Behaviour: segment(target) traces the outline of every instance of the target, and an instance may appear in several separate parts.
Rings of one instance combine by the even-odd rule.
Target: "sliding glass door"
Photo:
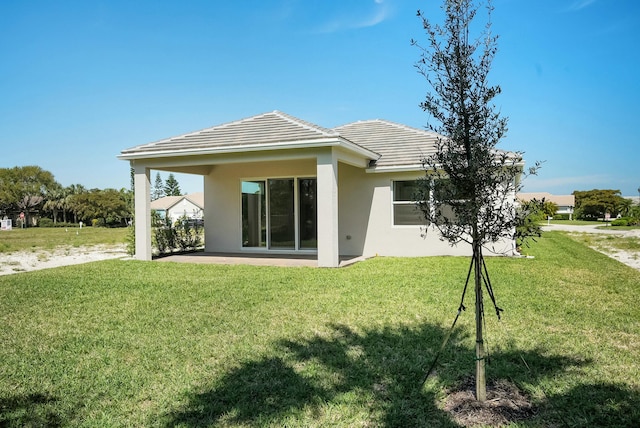
[[[242,189],[242,246],[248,248],[265,248],[277,250],[312,250],[317,248],[317,187],[315,178],[280,178],[255,181],[243,181],[241,185]]]

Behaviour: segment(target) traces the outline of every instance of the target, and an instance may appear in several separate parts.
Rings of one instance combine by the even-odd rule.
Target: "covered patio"
[[[194,253],[178,254],[161,257],[154,259],[159,262],[193,263],[200,264],[242,265],[261,266],[294,267],[318,267],[318,260],[317,255],[292,254],[280,255],[262,253],[250,254],[226,253],[204,252],[196,252]],[[345,267],[366,259],[360,256],[340,256],[338,267]]]
[[[294,264],[301,261],[321,267],[340,267],[338,180],[339,164],[365,170],[379,155],[340,136],[337,132],[316,126],[276,111],[184,135],[124,150],[118,158],[130,161],[134,174],[136,238],[135,258],[142,260],[152,259],[151,243],[150,170],[159,170],[202,175],[204,180],[205,251],[209,254],[234,254],[234,261],[255,259],[254,254],[259,252],[261,260],[291,259]]]

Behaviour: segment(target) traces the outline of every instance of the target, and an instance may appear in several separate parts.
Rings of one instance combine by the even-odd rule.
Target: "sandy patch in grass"
[[[129,257],[127,256],[125,245],[114,246],[98,245],[96,246],[70,247],[60,247],[53,250],[36,249],[27,251],[22,251],[10,253],[0,253],[0,275],[5,275],[63,266],[79,264],[109,259],[116,259]]]
[[[615,243],[607,240],[607,236],[615,236],[624,239],[640,239],[640,229],[622,230],[615,230],[590,226],[554,225],[543,227],[543,230],[556,230],[568,232],[578,240],[585,243],[591,248],[602,253],[631,267],[640,270],[640,251],[629,250],[625,250],[615,247]],[[583,234],[589,234],[593,237],[585,240]]]

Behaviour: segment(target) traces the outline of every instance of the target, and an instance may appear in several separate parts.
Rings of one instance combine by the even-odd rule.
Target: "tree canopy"
[[[593,189],[586,191],[574,191],[573,194],[575,197],[575,214],[577,219],[592,220],[596,220],[600,218],[604,218],[607,213],[614,217],[620,214],[625,216],[631,205],[631,201],[622,197],[620,190],[604,189]]]
[[[7,211],[13,208],[24,211],[25,215],[29,216],[30,211],[41,207],[48,192],[59,186],[51,172],[45,170],[38,166],[17,166],[10,168],[0,168],[0,210]]]
[[[165,196],[165,185],[163,181],[159,172],[156,173],[154,184],[153,187],[151,194],[151,200],[156,200],[161,198]]]
[[[50,216],[55,223],[62,219],[66,224],[69,214],[73,214],[73,222],[83,221],[89,223],[96,219],[99,224],[110,225],[124,225],[132,216],[132,191],[125,189],[120,190],[110,189],[96,189],[88,190],[79,183],[64,187],[57,182],[51,172],[45,170],[38,166],[24,166],[22,167],[0,168],[0,216],[17,217],[18,213],[23,212],[28,217],[34,212],[39,212],[39,216]],[[36,223],[27,221],[27,225]]]
[[[179,184],[174,175],[171,172],[165,182],[164,189],[164,196],[180,196],[182,195]]]

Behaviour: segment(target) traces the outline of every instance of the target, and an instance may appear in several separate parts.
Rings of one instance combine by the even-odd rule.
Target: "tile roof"
[[[526,202],[535,199],[539,201],[545,198],[545,201],[552,202],[560,206],[575,206],[575,195],[554,195],[547,192],[536,192],[526,193],[518,193],[517,198],[518,199]]]
[[[167,196],[151,201],[151,210],[167,210],[176,204],[185,197],[182,196]]]
[[[184,199],[188,200],[203,210],[204,204],[204,192],[196,192],[187,195],[179,196],[167,196],[151,201],[151,210],[167,210],[174,206]]]
[[[338,137],[337,133],[333,131],[296,118],[278,111],[271,112],[219,125],[194,132],[123,150],[121,155],[140,154],[158,154],[164,152],[183,152],[232,147],[236,147],[241,151],[243,147],[292,142],[318,140]]]
[[[120,157],[124,159],[132,159],[138,157],[182,156],[191,154],[233,152],[279,148],[294,144],[300,147],[310,144],[343,144],[376,162],[373,169],[383,171],[387,169],[419,169],[423,158],[434,153],[438,134],[381,119],[353,122],[332,129],[328,129],[277,111],[273,111],[244,119],[219,125],[194,132],[123,150]]]
[[[381,155],[375,165],[377,170],[392,167],[421,167],[421,160],[435,152],[437,140],[440,136],[435,133],[380,119],[354,122],[334,128],[341,136],[357,144]]]

